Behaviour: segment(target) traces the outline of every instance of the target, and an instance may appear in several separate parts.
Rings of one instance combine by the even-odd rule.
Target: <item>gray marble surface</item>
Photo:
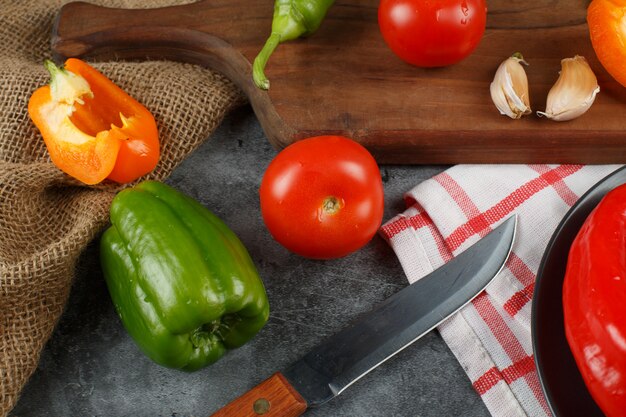
[[[276,152],[269,144],[251,109],[245,107],[230,114],[214,135],[178,168],[166,182],[198,200],[219,216],[236,232],[248,249],[265,283],[271,306],[270,321],[253,340],[241,348],[230,352],[216,364],[194,373],[186,373],[161,367],[144,357],[124,329],[114,310],[101,274],[97,253],[97,242],[93,242],[81,258],[67,308],[43,353],[38,368],[31,378],[11,416],[52,416],[57,417],[98,416],[109,417],[132,416],[198,417],[207,416],[277,371],[286,367],[324,339],[405,286],[407,281],[391,248],[378,235],[363,249],[342,259],[327,261],[313,261],[292,254],[275,242],[264,227],[259,210],[258,189],[264,171]],[[306,413],[309,417],[458,416],[485,417],[489,414],[458,363],[437,332],[433,331],[367,375],[329,403]],[[443,170],[442,166],[380,166],[385,188],[385,221],[404,209],[402,194],[414,185]]]

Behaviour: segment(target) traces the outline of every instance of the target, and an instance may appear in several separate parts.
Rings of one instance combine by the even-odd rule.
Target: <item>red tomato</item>
[[[454,64],[471,54],[479,43],[485,30],[487,9],[485,0],[381,0],[378,11],[378,19],[380,30],[385,41],[395,54],[408,63],[422,67],[438,67]]]
[[[339,136],[321,136],[298,141],[281,151],[266,169],[260,188],[260,200],[263,219],[274,239],[291,251],[305,257],[317,259],[328,259],[342,257],[360,248],[370,241],[381,225],[384,205],[382,181],[377,163],[366,149],[355,141]]]

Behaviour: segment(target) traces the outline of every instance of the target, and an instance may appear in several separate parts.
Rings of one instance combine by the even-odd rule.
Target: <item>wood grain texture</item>
[[[52,46],[57,57],[82,56],[92,59],[170,59],[202,65],[218,70],[238,84],[246,94],[270,142],[279,149],[301,138],[324,134],[339,134],[351,137],[367,147],[380,163],[443,164],[468,163],[626,163],[626,89],[614,81],[597,61],[589,40],[586,18],[587,0],[488,0],[487,30],[479,46],[471,56],[456,65],[437,69],[416,68],[401,61],[384,44],[377,25],[377,0],[337,0],[320,28],[313,36],[280,45],[268,63],[266,73],[271,82],[270,92],[258,90],[251,81],[251,63],[264,42],[271,24],[273,0],[205,0],[193,4],[150,10],[107,9],[83,3],[70,3],[62,8],[55,24]],[[544,110],[547,93],[558,77],[561,59],[579,54],[586,57],[598,78],[601,91],[588,113],[570,122],[555,122],[532,115],[517,121],[499,114],[490,98],[489,85],[499,64],[517,50],[531,63],[527,70],[532,110]]]
[[[306,410],[307,406],[305,401],[289,383],[279,371],[266,380],[213,414],[212,417],[256,417],[260,416],[269,417],[296,417],[302,415]]]

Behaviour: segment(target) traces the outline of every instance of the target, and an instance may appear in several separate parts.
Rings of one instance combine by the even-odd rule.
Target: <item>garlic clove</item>
[[[600,88],[595,75],[584,57],[576,55],[575,57],[561,60],[561,71],[558,79],[548,94],[545,113],[538,111],[536,115],[544,116],[556,121],[567,121],[578,117],[583,114],[591,107]]]
[[[531,110],[529,100],[529,92],[527,76],[521,63],[528,65],[520,53],[516,53],[501,63],[490,86],[490,91],[492,99],[494,103],[502,115],[505,115],[513,119],[518,119],[525,115],[530,114]]]

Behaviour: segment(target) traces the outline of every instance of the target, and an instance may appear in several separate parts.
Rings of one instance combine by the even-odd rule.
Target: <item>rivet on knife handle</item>
[[[211,417],[255,417],[259,416],[268,417],[296,417],[301,415],[306,411],[307,407],[306,401],[300,395],[289,383],[281,373],[277,372],[260,384],[214,413]]]

